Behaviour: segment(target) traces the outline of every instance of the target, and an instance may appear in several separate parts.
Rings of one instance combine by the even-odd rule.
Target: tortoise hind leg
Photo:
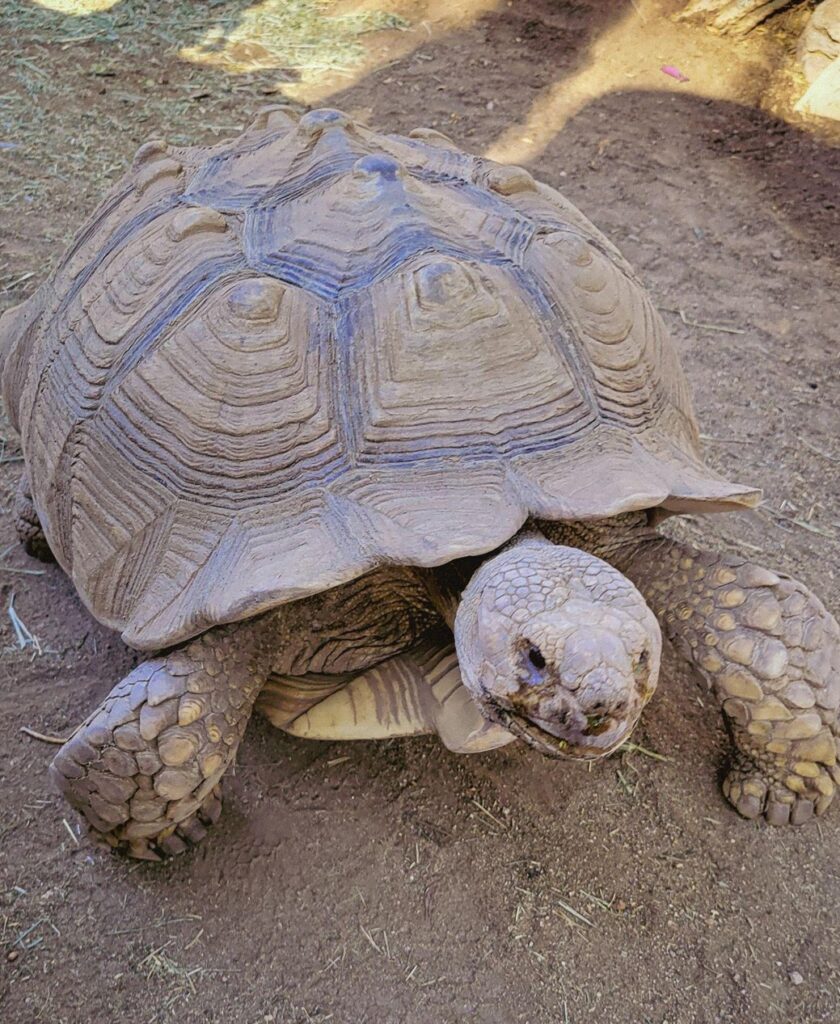
[[[154,859],[179,853],[203,837],[206,825],[217,819],[220,808],[217,784],[234,757],[249,720],[253,704],[267,673],[271,654],[260,620],[215,629],[168,655],[143,662],[124,678],[55,756],[50,772],[67,801],[83,814],[93,830],[110,845],[138,858]]]
[[[55,561],[44,533],[32,498],[28,475],[25,471],[19,482],[13,509],[13,513],[16,531],[20,540],[27,554],[41,561],[48,562]]]

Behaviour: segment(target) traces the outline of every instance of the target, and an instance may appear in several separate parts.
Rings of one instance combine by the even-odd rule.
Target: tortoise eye
[[[546,667],[546,661],[538,647],[530,646],[528,653],[528,658],[530,662],[536,669],[541,670]]]

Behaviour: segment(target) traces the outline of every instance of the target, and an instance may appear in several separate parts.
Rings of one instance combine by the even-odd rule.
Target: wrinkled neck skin
[[[479,564],[471,574],[469,562],[430,573],[426,580],[431,597],[453,629],[463,681],[484,714],[548,756],[590,759],[605,756],[627,739],[657,684],[662,638],[655,617],[631,582],[608,563],[578,548],[555,544],[533,529],[520,535],[499,553]]]

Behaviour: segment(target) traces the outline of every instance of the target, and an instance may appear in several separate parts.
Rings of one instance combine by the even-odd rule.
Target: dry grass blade
[[[554,900],[562,909],[567,914],[576,920],[590,927],[595,927],[594,923],[585,915],[577,911],[562,899],[558,894],[558,890],[552,886],[552,891],[555,895]]]
[[[28,647],[32,647],[38,655],[43,653],[39,640],[28,628],[18,615],[14,607],[15,594],[13,593],[10,598],[8,609],[8,614],[14,630],[19,648],[22,650]]]
[[[705,322],[693,320],[688,317],[683,309],[679,308],[660,307],[666,311],[677,314],[685,325],[702,329],[737,335],[742,335],[746,334],[746,330],[730,325]]]
[[[631,741],[627,741],[618,748],[619,752],[638,753],[655,760],[663,762],[670,762],[671,758],[637,744]]]
[[[507,830],[507,824],[498,818],[476,799],[474,798],[470,801],[484,814],[498,826],[504,830]]]

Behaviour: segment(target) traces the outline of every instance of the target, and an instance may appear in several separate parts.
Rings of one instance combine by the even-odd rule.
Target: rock
[[[840,56],[840,0],[823,0],[814,11],[799,40],[797,54],[808,83],[814,83],[830,63]]]
[[[824,69],[797,103],[795,108],[798,112],[840,121],[840,57],[838,57]]]
[[[804,981],[803,976],[799,972],[794,970],[789,973],[789,978],[792,984],[796,986],[802,985]]]

